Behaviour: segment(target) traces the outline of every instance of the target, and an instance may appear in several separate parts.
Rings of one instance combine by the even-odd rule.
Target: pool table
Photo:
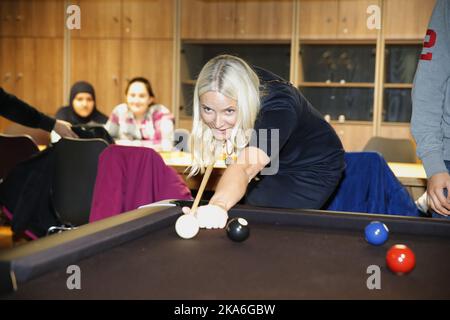
[[[0,273],[4,299],[231,299],[442,299],[450,299],[450,222],[446,220],[312,210],[301,210],[238,206],[229,211],[230,217],[240,216],[248,220],[251,232],[249,238],[240,244],[229,240],[224,229],[216,230],[202,229],[195,238],[188,240],[180,239],[173,228],[181,212],[181,206],[167,201],[142,208],[22,245],[0,254]],[[415,252],[417,265],[411,273],[401,276],[394,274],[386,267],[385,258],[388,247],[403,242]],[[364,227],[373,220],[383,221],[391,231],[389,241],[381,246],[369,245],[364,238]],[[81,289],[68,290],[68,265],[79,266]],[[368,266],[379,266],[381,289],[368,289]]]

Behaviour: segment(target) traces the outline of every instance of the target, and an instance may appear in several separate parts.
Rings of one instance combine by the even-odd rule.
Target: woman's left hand
[[[200,228],[214,229],[219,228],[224,228],[226,224],[228,219],[228,215],[227,211],[223,208],[219,206],[211,204],[206,205],[198,207],[197,212],[196,210],[195,215],[199,223]],[[183,213],[188,214],[192,213],[189,207],[183,207],[182,209]]]

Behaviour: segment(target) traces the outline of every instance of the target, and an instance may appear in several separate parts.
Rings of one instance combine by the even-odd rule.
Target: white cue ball
[[[190,239],[197,235],[199,231],[199,224],[197,218],[192,214],[184,214],[178,218],[175,225],[175,229],[178,235],[182,238],[186,239]]]

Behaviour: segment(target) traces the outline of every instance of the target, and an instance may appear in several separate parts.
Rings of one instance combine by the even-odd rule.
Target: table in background
[[[408,191],[415,201],[419,197],[426,191],[427,183],[427,179],[425,171],[422,164],[389,162],[388,164],[391,169],[402,184]]]
[[[422,164],[400,163],[391,162],[387,164],[402,184],[408,191],[415,200],[426,190],[426,185],[427,181],[425,172]],[[186,168],[191,164],[191,154],[184,152],[160,152],[166,164],[174,168],[178,173],[182,175],[188,186],[192,190],[198,189],[203,175],[198,175],[191,178],[187,179],[188,172],[185,172]],[[211,191],[215,190],[216,186],[226,167],[223,161],[218,161],[215,165],[206,189]]]

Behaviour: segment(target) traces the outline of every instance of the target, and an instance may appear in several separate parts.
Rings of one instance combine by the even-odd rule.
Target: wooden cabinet
[[[108,115],[115,106],[123,101],[123,96],[120,85],[121,79],[121,45],[120,40],[110,39],[106,40],[96,39],[72,39],[71,66],[71,86],[74,82],[82,80],[90,82],[95,88],[98,109]]]
[[[85,80],[92,83],[96,91],[98,108],[108,116],[115,106],[125,101],[125,89],[128,81],[132,78],[138,76],[148,77],[154,87],[158,101],[171,108],[172,89],[173,37],[174,2],[166,0],[132,0],[128,1],[112,0],[103,0],[87,1],[79,0],[81,12],[88,11],[90,15],[104,22],[106,26],[102,27],[100,22],[92,23],[84,28],[82,19],[81,32],[75,32],[72,42],[71,69],[71,84],[80,80]]]
[[[172,101],[173,57],[173,45],[171,40],[125,40],[123,43],[123,76],[121,90],[121,94],[124,94],[128,81],[134,77],[141,76],[145,77],[151,82],[156,98],[157,102],[161,103],[173,111]]]
[[[91,38],[121,38],[121,27],[123,24],[121,16],[121,0],[78,0],[71,3],[80,6],[81,25],[79,30],[75,29],[71,31],[72,37]]]
[[[255,0],[251,1],[237,1],[236,10],[236,17],[235,38],[240,39],[259,39],[290,40],[292,33],[293,4],[292,0],[262,1]]]
[[[338,2],[335,0],[302,0],[299,4],[299,34],[301,39],[333,39],[337,37],[338,17]]]
[[[389,138],[393,138],[393,137],[401,139],[413,139],[410,129],[410,127],[408,123],[384,123],[381,125],[380,132],[380,136]]]
[[[0,48],[1,55],[0,59],[1,85],[5,90],[11,93],[47,114],[52,114],[54,109],[62,104],[62,86],[63,44],[62,39],[38,38],[2,38]]]
[[[367,8],[371,5],[380,5],[379,0],[301,0],[299,4],[300,15],[299,28],[299,35],[301,39],[353,39],[376,39],[377,33],[376,29],[370,30],[367,26],[367,20],[370,16],[367,12]]]
[[[362,151],[364,147],[373,134],[373,128],[372,124],[368,123],[350,122],[346,122],[342,123],[334,122],[332,125],[340,139],[344,147],[344,150],[348,152],[351,151]]]
[[[11,36],[15,35],[16,21],[17,14],[16,13],[16,1],[12,0],[5,0],[0,2],[0,36]]]
[[[426,31],[431,14],[436,1],[432,0],[422,1],[424,0],[384,0],[384,13],[385,19],[384,23],[385,29],[385,35],[386,39],[394,39],[398,40],[411,39],[422,40],[425,36]]]
[[[123,38],[142,38],[165,39],[169,39],[173,37],[174,9],[174,4],[172,0],[127,0],[122,3]]]
[[[237,39],[246,39],[285,40],[290,39],[292,28],[292,18],[293,0],[239,0],[235,1],[225,0],[183,0],[181,8],[181,37],[184,39],[228,39],[232,40]]]
[[[63,37],[64,9],[64,2],[60,0],[4,0],[0,2],[0,36],[7,36],[32,37]]]
[[[183,0],[181,3],[181,37],[184,39],[233,39],[235,34],[235,4],[234,0],[212,0],[208,1],[202,0]]]
[[[0,82],[0,86],[5,90],[14,94],[16,78],[16,65],[15,61],[16,51],[16,40],[13,38],[0,38],[0,75],[1,77]]]
[[[337,36],[340,39],[377,39],[377,29],[369,29],[367,25],[367,21],[370,16],[367,12],[367,8],[372,5],[380,6],[380,0],[339,0],[339,18]],[[381,11],[380,13],[380,19],[381,17]]]

